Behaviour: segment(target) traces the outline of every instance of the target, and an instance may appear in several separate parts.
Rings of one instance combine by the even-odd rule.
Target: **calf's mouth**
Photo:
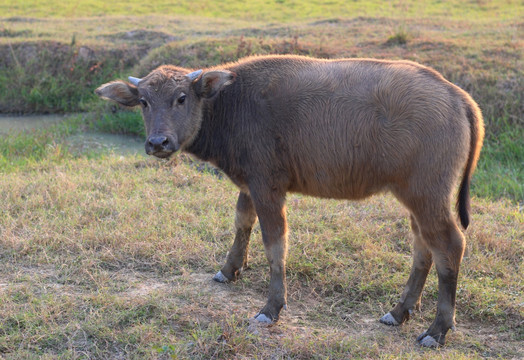
[[[174,152],[173,151],[167,152],[169,151],[161,151],[157,152],[148,154],[149,155],[155,156],[155,157],[163,159],[169,158],[170,156],[174,154]]]

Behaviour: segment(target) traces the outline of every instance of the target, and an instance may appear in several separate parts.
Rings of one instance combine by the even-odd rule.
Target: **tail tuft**
[[[469,225],[470,221],[470,216],[469,214],[471,210],[469,191],[469,179],[464,177],[461,184],[458,196],[457,209],[462,226],[466,229]]]

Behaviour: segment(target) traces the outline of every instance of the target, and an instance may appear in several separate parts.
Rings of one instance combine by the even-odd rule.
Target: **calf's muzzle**
[[[177,141],[170,135],[155,134],[148,137],[145,144],[145,150],[148,155],[152,155],[161,158],[166,158],[180,149]]]

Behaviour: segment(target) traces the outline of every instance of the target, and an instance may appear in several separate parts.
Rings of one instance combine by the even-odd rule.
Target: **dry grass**
[[[277,325],[266,328],[253,327],[247,320],[264,304],[269,276],[258,227],[253,231],[250,268],[238,283],[226,285],[212,283],[211,276],[220,268],[233,236],[232,222],[236,191],[229,181],[183,163],[178,166],[142,157],[109,157],[104,160],[76,159],[64,164],[37,164],[9,174],[0,174],[0,266],[4,269],[0,278],[0,354],[6,358],[207,358],[299,358],[448,358],[459,359],[489,357],[522,358],[524,285],[524,215],[508,201],[490,202],[474,198],[473,223],[467,233],[468,249],[462,269],[457,304],[458,331],[449,335],[449,344],[441,351],[425,351],[414,345],[414,337],[425,328],[433,318],[437,293],[435,272],[431,273],[423,298],[423,311],[402,328],[391,328],[380,325],[377,320],[397,300],[410,268],[410,233],[405,211],[391,196],[380,196],[361,202],[320,200],[296,195],[289,196],[290,246],[288,267],[289,309]]]

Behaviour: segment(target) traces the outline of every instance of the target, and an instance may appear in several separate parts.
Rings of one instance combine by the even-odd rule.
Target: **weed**
[[[402,25],[396,29],[394,33],[387,40],[385,44],[389,46],[402,45],[404,45],[408,43],[408,42],[412,37],[411,33],[406,29],[405,25]]]

